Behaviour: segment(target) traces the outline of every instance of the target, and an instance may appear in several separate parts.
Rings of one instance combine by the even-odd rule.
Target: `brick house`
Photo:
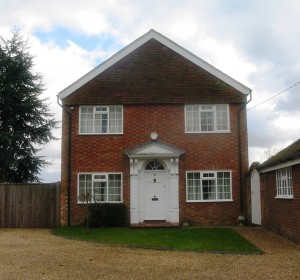
[[[149,220],[164,221],[174,224],[179,224],[186,221],[194,225],[237,225],[239,215],[243,214],[243,183],[248,170],[246,111],[245,106],[251,90],[154,30],[150,31],[120,51],[58,94],[63,108],[62,137],[61,219],[61,224],[78,224],[83,220],[87,207],[78,198],[79,194],[91,191],[98,202],[124,203],[128,206],[130,224],[138,224]]]
[[[266,228],[297,242],[300,243],[300,161],[300,139],[292,144],[275,155],[260,165],[256,166],[254,172],[259,172],[259,179],[261,203],[254,208],[261,208],[261,225]]]

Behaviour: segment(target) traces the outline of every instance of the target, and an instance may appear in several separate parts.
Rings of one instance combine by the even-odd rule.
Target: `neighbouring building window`
[[[232,194],[231,171],[198,171],[196,172],[187,172],[186,181],[187,201],[194,201],[192,202],[200,201],[221,201],[232,200]]]
[[[229,105],[185,105],[185,131],[189,133],[197,133],[202,132],[200,133],[217,132],[230,132],[229,119]]]
[[[292,170],[290,167],[288,168],[281,169],[276,171],[276,176],[277,194],[276,198],[293,198],[293,194],[292,177]]]
[[[113,174],[115,173],[90,173],[84,174],[80,173],[78,176],[78,203],[85,203],[88,198],[90,202],[122,202],[122,175],[119,173]]]
[[[80,134],[123,134],[123,106],[80,106],[80,118],[79,123],[80,129],[79,127]]]

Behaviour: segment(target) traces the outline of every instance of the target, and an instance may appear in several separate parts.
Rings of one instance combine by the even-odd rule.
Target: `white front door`
[[[130,220],[131,224],[143,223],[144,221],[155,220],[162,220],[173,223],[179,223],[179,191],[178,160],[171,158],[166,159],[155,159],[151,160],[147,159],[134,159],[130,161],[130,169],[131,173],[130,186]]]
[[[254,170],[251,177],[251,198],[252,218],[252,224],[261,225],[261,207],[260,188],[260,177],[258,171]]]
[[[147,174],[147,179],[143,180],[144,195],[144,199],[141,201],[144,201],[144,220],[166,220],[167,196],[168,185],[164,177],[165,173],[159,175],[158,177],[156,173],[150,172],[154,174]]]

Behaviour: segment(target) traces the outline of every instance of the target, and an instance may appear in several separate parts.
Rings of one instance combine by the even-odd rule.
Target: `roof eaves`
[[[294,165],[299,165],[300,163],[300,158],[296,159],[291,159],[287,161],[274,164],[270,165],[271,166],[266,166],[257,168],[257,169],[260,173],[264,173],[280,169],[290,167]]]
[[[259,168],[260,170],[268,168],[279,165],[279,164],[283,164],[289,161],[293,161],[299,159],[300,159],[300,139],[299,139],[293,143],[266,161],[261,164]]]

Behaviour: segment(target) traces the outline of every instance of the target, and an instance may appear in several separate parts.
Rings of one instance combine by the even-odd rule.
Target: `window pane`
[[[106,175],[104,174],[96,174],[95,176],[94,174],[94,179],[97,180],[106,180]]]
[[[216,123],[217,127],[216,130],[228,130],[228,119],[227,114],[228,116],[227,107],[228,109],[227,105],[216,105]]]
[[[201,111],[213,111],[214,106],[212,105],[201,105],[200,108],[201,106]]]
[[[164,170],[164,166],[158,161],[156,160],[152,160],[154,161],[151,161],[146,165],[145,170]]]
[[[118,202],[122,201],[121,194],[121,174],[109,174],[108,181],[108,201],[113,202]]]
[[[188,200],[201,200],[201,190],[200,177],[200,173],[187,173],[188,195]]]
[[[107,201],[107,183],[105,182],[94,182],[93,187],[94,200],[97,202],[103,202]]]
[[[202,177],[203,176],[205,178],[214,178],[215,177],[215,173],[203,173]]]
[[[200,123],[199,106],[197,105],[193,105],[195,106],[186,106],[186,130],[192,132],[199,132],[200,130]]]
[[[92,178],[91,174],[81,174],[79,175],[78,194],[78,200],[83,202],[90,201],[92,196],[91,191]]]
[[[121,133],[122,131],[122,107],[110,107],[109,116],[109,132],[112,133]]]
[[[220,199],[231,199],[231,190],[230,173],[228,172],[218,172],[217,175],[217,185],[218,183],[217,190],[217,198]]]
[[[93,133],[93,107],[81,107],[80,116],[80,133]]]
[[[213,131],[214,129],[214,117],[213,119],[214,113],[212,112],[201,112],[201,131]]]
[[[95,133],[107,133],[108,125],[108,115],[107,113],[103,113],[101,114],[95,114]]]
[[[214,200],[216,199],[216,195],[215,180],[208,180],[204,179],[203,181],[202,179],[202,186],[203,200]]]

